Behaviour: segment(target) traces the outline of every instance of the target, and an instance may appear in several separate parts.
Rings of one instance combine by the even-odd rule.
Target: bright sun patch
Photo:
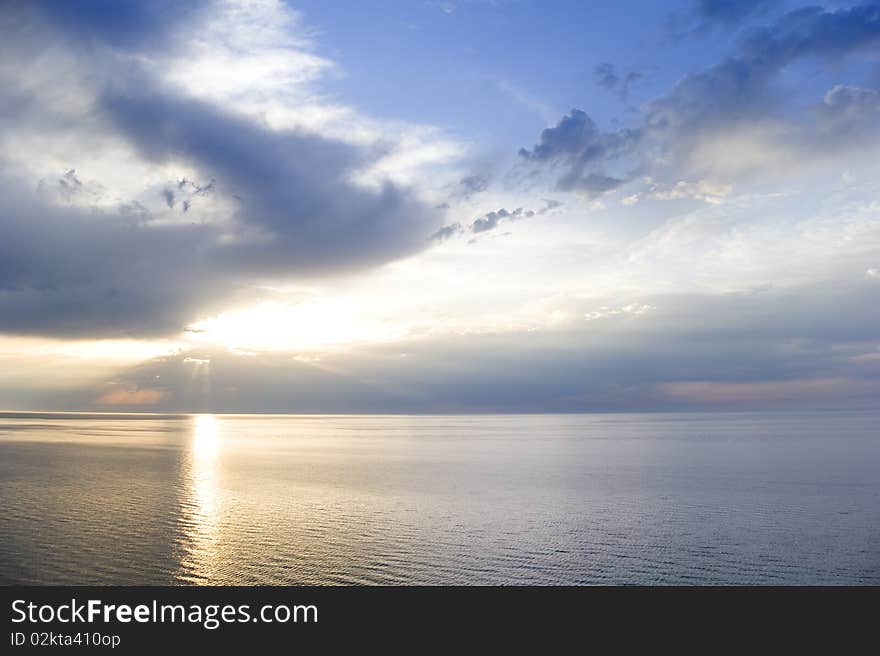
[[[307,350],[392,340],[401,336],[400,329],[341,301],[314,301],[292,306],[276,303],[265,303],[243,309],[222,313],[216,317],[195,323],[188,328],[192,341],[204,345],[220,345],[232,351]]]

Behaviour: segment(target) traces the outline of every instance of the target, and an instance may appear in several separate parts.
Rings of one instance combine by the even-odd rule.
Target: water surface
[[[0,413],[0,584],[322,584],[880,584],[880,412],[821,413],[480,416],[119,416]]]

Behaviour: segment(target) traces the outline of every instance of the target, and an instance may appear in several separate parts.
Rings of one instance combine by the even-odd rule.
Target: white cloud
[[[667,200],[691,198],[701,200],[710,204],[720,204],[732,192],[732,185],[703,180],[693,181],[678,181],[672,188],[663,189],[656,187],[649,192],[650,197],[662,200]]]

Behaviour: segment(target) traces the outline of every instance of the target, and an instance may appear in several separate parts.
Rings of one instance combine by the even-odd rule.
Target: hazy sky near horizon
[[[813,5],[777,0],[684,0],[666,3],[499,0],[337,2],[262,0],[5,1],[0,14],[0,409],[273,412],[468,412],[877,407],[880,386],[880,4],[839,2]]]

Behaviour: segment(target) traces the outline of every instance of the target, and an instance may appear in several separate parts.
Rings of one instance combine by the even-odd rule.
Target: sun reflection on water
[[[196,415],[194,420],[192,450],[194,457],[203,463],[216,459],[217,451],[217,419],[212,415]]]
[[[219,520],[218,473],[219,449],[218,421],[214,415],[196,415],[192,421],[192,433],[185,470],[181,519],[183,534],[182,543],[183,551],[178,579],[188,583],[210,584],[215,578],[219,540]]]

